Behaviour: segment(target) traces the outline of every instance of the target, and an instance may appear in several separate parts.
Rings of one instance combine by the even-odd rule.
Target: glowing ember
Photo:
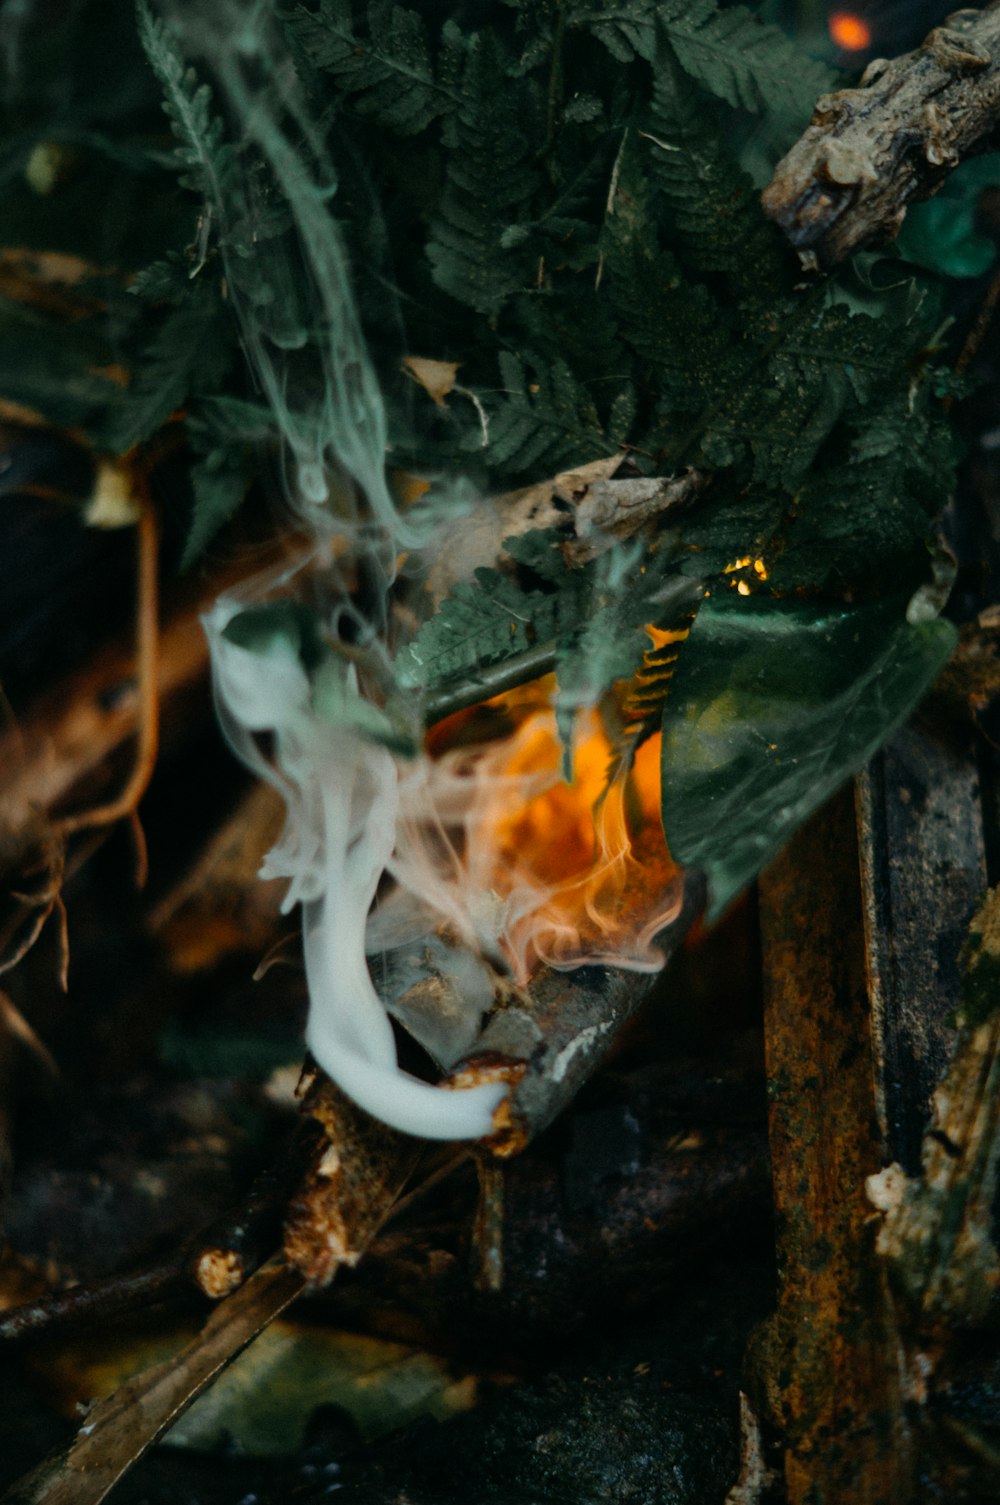
[[[851,12],[835,12],[827,19],[830,36],[837,46],[846,51],[864,51],[870,47],[872,40],[871,28],[863,18]]]
[[[656,933],[678,914],[682,877],[670,858],[660,823],[660,736],[640,746],[629,774],[607,785],[612,746],[596,709],[578,712],[574,736],[572,781],[562,778],[562,749],[549,699],[550,684],[543,681],[528,697],[521,692],[489,702],[488,710],[514,719],[516,729],[501,741],[456,749],[453,739],[474,730],[474,722],[458,716],[437,731],[431,748],[451,745],[433,764],[437,808],[455,805],[455,792],[463,787],[460,880],[466,892],[488,897],[494,912],[483,920],[492,940],[522,983],[541,962],[561,969],[599,960],[644,971],[657,970],[664,958],[651,944]]]

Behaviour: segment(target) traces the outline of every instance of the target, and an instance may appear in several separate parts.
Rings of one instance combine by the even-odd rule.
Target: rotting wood
[[[826,266],[840,262],[868,243],[897,234],[910,204],[933,195],[957,163],[986,148],[1000,125],[1000,3],[981,10],[959,9],[933,30],[917,50],[890,61],[878,58],[869,63],[858,85],[819,98],[809,127],[778,166],[761,200],[766,214],[780,226],[796,249]]]
[[[372,1118],[348,1099],[315,1065],[306,1067],[299,1089],[303,1115],[320,1123],[324,1136],[313,1154],[311,1164],[288,1208],[284,1238],[285,1255],[312,1287],[326,1287],[342,1266],[354,1267],[402,1192],[421,1155],[423,1144]]]
[[[959,953],[987,881],[986,838],[983,826],[983,770],[967,715],[955,721],[919,715],[896,733],[857,780],[857,797],[868,986],[873,1014],[872,1051],[877,1105],[887,1161],[898,1161],[910,1175],[919,1173],[922,1140],[935,1086],[946,1068],[956,1037],[954,1016],[962,1001]],[[944,675],[965,682],[959,663],[954,663]],[[935,691],[938,708],[944,695]]]
[[[934,1092],[931,1124],[922,1141],[921,1174],[910,1178],[897,1162],[868,1181],[868,1195],[884,1216],[876,1247],[893,1271],[894,1281],[913,1311],[923,1341],[925,1378],[929,1351],[946,1344],[955,1328],[980,1325],[988,1316],[1000,1284],[1000,1260],[993,1241],[992,1224],[1000,1159],[1000,1010],[996,1005],[1000,975],[1000,890],[993,889],[973,922],[965,954],[966,1019],[952,1063]]]
[[[900,1387],[898,1342],[883,1272],[873,1252],[874,1230],[863,1183],[882,1166],[884,1152],[872,1073],[871,1014],[866,986],[857,839],[851,790],[845,790],[803,828],[760,882],[765,999],[765,1039],[779,1278],[777,1317],[758,1337],[751,1365],[764,1411],[782,1435],[788,1505],[816,1501],[872,1505],[911,1499],[913,1456]]]

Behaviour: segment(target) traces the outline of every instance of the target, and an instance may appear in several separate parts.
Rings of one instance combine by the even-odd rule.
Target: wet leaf
[[[679,662],[663,720],[663,821],[673,855],[683,865],[704,869],[710,881],[710,913],[715,916],[775,855],[804,819],[856,771],[906,716],[944,664],[957,638],[952,624],[939,620],[909,625],[902,599],[855,608],[735,597],[705,603]]]
[[[977,277],[990,268],[996,259],[997,249],[994,240],[976,228],[976,217],[980,194],[986,187],[1000,187],[1000,153],[991,153],[963,164],[954,171],[934,198],[910,209],[897,241],[899,249],[907,260],[928,270],[959,278]]]
[[[362,1440],[369,1441],[426,1415],[441,1420],[469,1409],[476,1401],[476,1378],[451,1374],[441,1359],[400,1343],[284,1320],[273,1322],[166,1434],[169,1445],[210,1453],[225,1448],[256,1457],[291,1456],[301,1447],[308,1418],[320,1407],[337,1406],[350,1418]],[[150,1366],[171,1361],[196,1332],[190,1325],[165,1331],[111,1335],[102,1344],[90,1336],[82,1349],[64,1349],[46,1376],[66,1414],[75,1414],[77,1405],[111,1393]]]

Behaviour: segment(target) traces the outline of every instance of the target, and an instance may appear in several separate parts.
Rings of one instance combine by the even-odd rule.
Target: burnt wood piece
[[[588,1333],[614,1313],[653,1312],[676,1292],[680,1275],[737,1243],[744,1254],[770,1240],[770,1184],[762,1065],[755,1050],[733,1059],[681,1055],[638,1069],[604,1071],[553,1130],[518,1159],[493,1163],[503,1176],[503,1223],[499,1249],[504,1277],[501,1289],[476,1292],[470,1281],[466,1231],[472,1190],[468,1171],[441,1190],[434,1205],[379,1235],[359,1269],[338,1281],[332,1292],[331,1319],[354,1328],[379,1331],[464,1357],[480,1341],[497,1341],[505,1352],[550,1348],[554,1334]]]
[[[895,237],[911,203],[932,196],[958,162],[987,148],[1000,123],[1000,3],[981,10],[962,9],[949,16],[916,50],[891,61],[877,59],[868,64],[858,86],[820,97],[809,127],[779,164],[761,199],[765,213],[782,228],[794,247],[825,265],[837,264],[874,239]]]
[[[564,973],[545,968],[506,1004],[493,1012],[472,1052],[451,1074],[450,1082],[463,1087],[493,1080],[509,1081],[511,1089],[494,1114],[495,1133],[486,1145],[501,1159],[516,1154],[553,1121],[592,1074],[624,1026],[644,1002],[650,990],[635,973],[602,966],[591,966]],[[683,904],[677,919],[660,933],[657,942],[668,958],[679,945],[704,907],[705,889],[700,873],[686,874]]]
[[[857,780],[857,804],[868,982],[874,1021],[872,1036],[878,1111],[887,1160],[899,1162],[909,1176],[920,1174],[922,1140],[931,1111],[932,1093],[946,1068],[956,1040],[955,1015],[961,1003],[960,950],[987,883],[988,814],[984,812],[982,769],[972,729],[915,719],[897,733]]]
[[[885,1277],[875,1255],[872,1209],[865,1195],[865,1179],[879,1172],[885,1156],[872,1071],[873,1018],[866,985],[858,850],[852,792],[847,788],[806,825],[761,880],[761,930],[764,962],[765,1040],[779,1281],[777,1314],[758,1337],[752,1364],[760,1403],[782,1437],[787,1505],[818,1501],[873,1505],[913,1499],[913,1454],[901,1395],[899,1351]]]
[[[323,1131],[305,1176],[288,1207],[284,1236],[285,1257],[314,1288],[328,1285],[340,1268],[355,1266],[403,1190],[420,1157],[423,1142],[400,1133],[368,1115],[343,1094],[317,1067],[307,1068],[299,1089],[303,1116],[317,1121]]]

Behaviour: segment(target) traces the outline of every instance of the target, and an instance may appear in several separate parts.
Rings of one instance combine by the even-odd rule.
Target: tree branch
[[[872,240],[897,234],[910,204],[932,196],[958,162],[985,149],[1000,124],[1000,4],[995,3],[980,11],[960,10],[931,32],[919,49],[894,60],[875,59],[867,67],[858,86],[820,97],[809,128],[778,166],[762,198],[764,212],[781,227],[795,248],[827,266],[841,261]]]

